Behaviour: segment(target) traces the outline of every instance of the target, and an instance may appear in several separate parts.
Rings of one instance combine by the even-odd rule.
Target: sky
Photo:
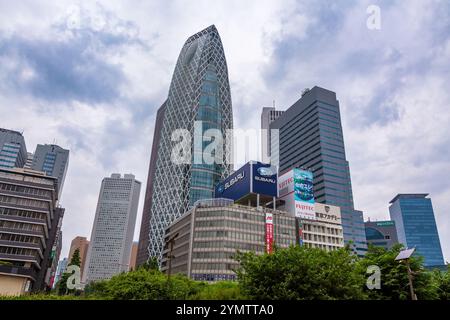
[[[336,92],[340,104],[346,152],[350,167],[355,207],[364,211],[365,219],[380,220],[389,218],[389,201],[398,193],[430,193],[444,255],[450,261],[450,51],[450,2],[433,0],[391,1],[280,1],[196,1],[35,1],[31,0],[17,1],[0,0],[0,127],[23,131],[28,151],[33,151],[38,143],[55,143],[70,150],[70,163],[60,204],[66,209],[63,225],[63,249],[61,257],[67,256],[71,240],[76,236],[90,237],[102,178],[115,172],[132,173],[143,183],[134,240],[138,240],[156,111],[167,96],[172,75],[179,52],[188,37],[212,24],[216,25],[222,40],[228,64],[235,128],[259,129],[261,107],[274,105],[284,110],[300,98],[302,90],[316,85]],[[379,29],[368,23],[374,17],[370,5],[379,7]]]

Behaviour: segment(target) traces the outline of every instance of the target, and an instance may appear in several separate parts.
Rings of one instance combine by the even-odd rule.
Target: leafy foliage
[[[251,252],[237,255],[242,267],[237,271],[243,293],[254,299],[298,300],[321,299],[364,299],[363,285],[366,280],[362,275],[354,272],[355,258],[347,247],[336,251],[328,252],[320,249],[292,246],[287,249],[277,250],[272,254],[267,254],[259,256]]]
[[[148,270],[144,268],[139,268],[138,270],[120,274],[115,276],[108,280],[91,284],[88,290],[91,295],[101,297],[106,299],[121,300],[173,300],[188,299],[190,295],[195,294],[198,289],[198,283],[182,275],[173,275],[169,281],[166,275],[159,271],[155,270]]]
[[[61,277],[56,286],[58,294],[62,295],[64,294],[73,293],[76,291],[73,289],[71,290],[67,288],[67,281],[71,274],[67,272],[64,272]],[[81,264],[80,251],[77,247],[72,256],[71,260],[68,266],[75,265],[80,267]]]
[[[371,290],[364,288],[370,299],[393,300],[404,300],[411,299],[408,277],[407,265],[394,260],[403,247],[401,244],[393,246],[390,250],[378,247],[370,246],[365,257],[358,262],[357,271],[363,275],[366,271],[368,266],[375,265],[379,267],[381,272],[381,288],[378,290]],[[424,269],[423,264],[423,257],[413,256],[409,260],[410,267],[413,274],[413,285],[418,299],[436,299],[436,294],[432,284],[432,274]]]
[[[199,286],[199,290],[197,293],[190,297],[190,299],[195,300],[240,300],[248,298],[242,294],[238,283],[230,281],[223,281],[211,284],[203,283]]]

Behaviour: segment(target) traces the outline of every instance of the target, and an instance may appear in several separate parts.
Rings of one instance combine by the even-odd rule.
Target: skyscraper
[[[269,128],[271,123],[277,119],[277,118],[285,112],[281,110],[276,110],[275,107],[263,107],[261,115],[261,130],[262,128],[261,137],[261,147],[262,145],[261,151],[262,155],[261,160],[264,163],[270,163],[271,156],[270,145],[271,137]]]
[[[444,261],[438,232],[433,209],[431,199],[427,198],[428,194],[397,194],[390,202],[389,208],[391,219],[395,221],[396,228],[399,242],[410,248],[416,248],[416,253],[424,257],[424,266],[439,266],[444,265]]]
[[[80,265],[81,277],[83,274],[84,268],[86,260],[86,256],[88,251],[89,242],[86,237],[77,236],[72,240],[71,245],[69,250],[68,261],[70,263],[72,259],[74,252],[78,249],[79,251],[80,261]]]
[[[51,145],[46,144],[44,145],[38,144],[35,152],[33,158],[31,168],[34,170],[43,171],[49,176],[58,177],[58,184],[60,195],[63,187],[69,161],[69,150],[64,149],[56,145],[51,144]]]
[[[157,112],[154,131],[149,168],[146,191],[144,201],[143,212],[141,224],[137,255],[136,260],[136,265],[142,265],[149,259],[149,239],[150,223],[153,194],[154,178],[156,167],[156,162],[158,149],[161,137],[161,133],[166,102],[164,102]]]
[[[346,159],[343,134],[340,115],[339,103],[334,92],[316,86],[310,90],[305,90],[300,99],[269,125],[271,129],[279,129],[278,134],[271,134],[271,163],[279,166],[280,175],[292,168],[306,168],[313,171],[313,177],[314,193],[316,202],[334,205],[341,208],[342,221],[345,243],[353,242],[352,250],[359,255],[364,255],[367,249],[363,216],[362,212],[354,209],[351,181],[348,161]]]
[[[102,182],[90,242],[83,275],[83,282],[87,283],[98,280],[107,279],[118,273],[129,270],[129,265],[140,192],[141,183],[135,179],[135,176],[131,174],[125,174],[122,178],[120,174],[112,174],[110,178],[104,178]]]
[[[22,133],[15,131],[0,128],[0,168],[12,168],[16,167],[20,168],[24,167],[27,160],[27,153],[25,141]]]
[[[162,123],[157,143],[156,152],[152,154],[150,166],[155,165],[153,174],[150,167],[148,184],[152,184],[151,188],[147,187],[146,202],[144,206],[143,223],[148,223],[149,232],[148,241],[148,255],[161,259],[164,242],[165,228],[174,220],[179,217],[199,199],[213,198],[214,187],[217,182],[228,175],[232,169],[231,163],[220,163],[206,164],[203,160],[186,163],[175,163],[172,158],[173,149],[176,144],[172,139],[172,134],[178,129],[187,130],[192,138],[187,147],[191,153],[191,160],[201,158],[201,150],[210,143],[203,141],[203,133],[209,129],[216,129],[225,135],[227,129],[232,129],[233,125],[231,98],[226,60],[220,37],[216,28],[212,25],[188,38],[184,45],[178,58],[169,91],[168,98],[164,105],[164,111],[161,116]],[[223,144],[223,154],[226,159],[229,150]],[[139,247],[144,248],[147,243],[141,243]],[[148,227],[144,225],[140,230],[144,230]],[[146,239],[142,234],[140,239]],[[197,131],[200,123],[201,130]]]

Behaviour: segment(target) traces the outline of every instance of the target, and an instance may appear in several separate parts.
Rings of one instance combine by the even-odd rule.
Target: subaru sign
[[[250,161],[217,185],[215,189],[215,198],[226,198],[236,201],[250,194],[259,194],[277,198],[277,168],[268,164],[254,161]]]
[[[251,164],[253,168],[252,185],[252,192],[256,194],[260,194],[275,197],[277,197],[277,168],[269,164],[265,164],[260,162],[255,162]]]

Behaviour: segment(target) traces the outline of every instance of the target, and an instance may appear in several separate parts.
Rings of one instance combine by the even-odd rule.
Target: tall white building
[[[103,179],[99,196],[94,223],[83,275],[83,283],[87,284],[92,281],[107,279],[118,273],[129,270],[129,266],[139,199],[141,184],[132,174],[125,174],[122,178],[120,174],[112,174],[110,178]]]

